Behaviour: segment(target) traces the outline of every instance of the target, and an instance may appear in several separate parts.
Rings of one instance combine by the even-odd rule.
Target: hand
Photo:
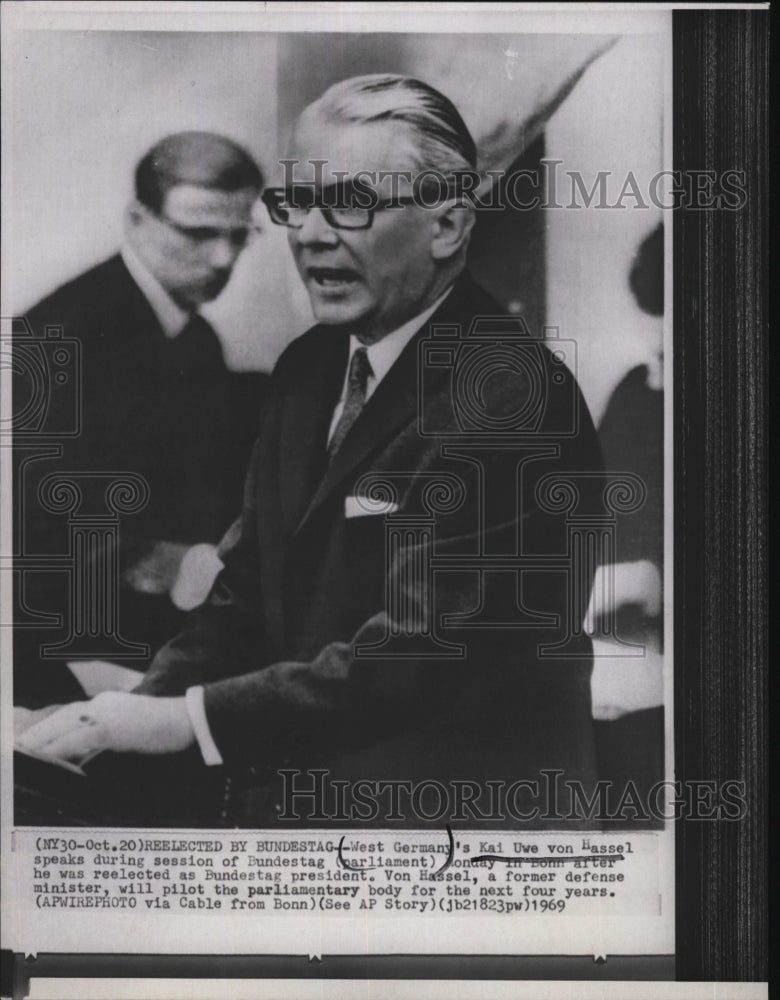
[[[182,561],[190,546],[186,544],[159,540],[147,553],[125,572],[124,577],[126,583],[137,592],[156,595],[169,593],[178,576]]]
[[[24,731],[60,709],[62,705],[57,704],[47,706],[43,708],[32,710],[19,706],[14,706],[14,734],[18,738]]]
[[[105,692],[88,701],[73,703],[62,707],[46,718],[25,730],[17,742],[20,749],[70,761],[82,761],[104,750],[157,754],[179,752],[196,742],[184,698],[162,698],[119,692]]]
[[[662,612],[662,581],[660,571],[650,560],[640,560],[633,562],[611,564],[597,568],[592,591],[590,604],[585,618],[586,630],[591,633],[596,632],[595,619],[627,605],[636,605],[646,617],[657,617]],[[612,607],[609,608],[606,598],[612,596]]]
[[[216,577],[223,567],[215,546],[205,543],[191,546],[181,561],[177,576],[170,590],[171,602],[182,611],[190,611],[204,602],[210,591]]]
[[[595,720],[611,721],[629,713],[664,705],[664,659],[662,654],[648,646],[643,657],[626,657],[622,655],[623,649],[612,641],[594,640],[594,666],[591,679],[592,713]]]

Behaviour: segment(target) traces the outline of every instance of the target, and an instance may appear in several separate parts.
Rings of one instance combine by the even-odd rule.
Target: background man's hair
[[[231,192],[251,187],[259,192],[263,185],[262,171],[245,149],[228,138],[208,132],[188,131],[167,136],[154,145],[138,164],[135,174],[135,193],[137,200],[155,212],[161,212],[167,192],[176,185],[187,184],[214,190]]]
[[[319,114],[336,121],[360,123],[399,121],[409,126],[420,158],[419,167],[447,173],[457,170],[472,170],[476,167],[477,153],[474,141],[460,114],[449,99],[429,85],[417,79],[393,74],[371,74],[344,80],[330,87],[305,113]]]
[[[629,284],[639,306],[645,312],[655,316],[663,316],[664,308],[664,230],[663,223],[659,223],[657,227],[643,240],[634,257],[629,275]]]

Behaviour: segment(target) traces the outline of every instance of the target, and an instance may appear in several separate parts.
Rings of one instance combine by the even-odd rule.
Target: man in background
[[[631,473],[644,483],[645,500],[641,508],[630,515],[618,514],[614,563],[599,567],[591,611],[594,616],[611,616],[613,620],[607,637],[594,640],[599,657],[593,676],[594,713],[600,775],[622,790],[631,780],[643,796],[664,777],[664,720],[663,697],[664,674],[663,615],[664,519],[664,404],[663,381],[664,227],[660,223],[638,246],[628,277],[637,305],[646,314],[657,318],[656,339],[647,341],[646,362],[632,368],[614,389],[598,430],[607,469]],[[641,648],[644,655],[631,657],[610,635]],[[613,593],[613,607],[602,602],[604,593]],[[611,583],[605,588],[600,577],[611,576]],[[598,635],[603,623],[596,622]]]
[[[249,154],[234,141],[215,134],[191,131],[165,136],[136,166],[134,197],[125,211],[125,242],[117,254],[61,287],[27,312],[27,319],[37,337],[53,325],[81,343],[81,435],[65,442],[62,457],[53,462],[35,462],[24,483],[25,553],[58,555],[68,548],[65,518],[45,512],[36,497],[38,483],[50,472],[137,473],[147,482],[150,498],[142,511],[123,518],[120,528],[120,588],[118,629],[123,639],[155,647],[179,628],[185,611],[203,600],[219,564],[215,548],[239,506],[243,477],[257,425],[264,375],[228,371],[216,332],[198,310],[224,290],[237,260],[253,233],[252,210],[262,187],[262,172]],[[40,647],[63,639],[60,629],[15,629],[15,700],[30,707],[80,695],[77,684],[62,664],[44,665],[39,656]],[[67,615],[76,613],[65,573],[26,573],[19,597],[22,606],[37,613]],[[95,496],[106,486],[95,477]]]

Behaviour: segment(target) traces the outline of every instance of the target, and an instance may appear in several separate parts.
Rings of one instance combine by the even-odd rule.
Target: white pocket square
[[[363,496],[347,496],[345,499],[344,514],[347,519],[351,518],[392,514],[399,509],[398,504],[388,500],[375,499]]]

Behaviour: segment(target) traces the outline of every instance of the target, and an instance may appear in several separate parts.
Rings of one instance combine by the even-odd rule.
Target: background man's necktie
[[[347,393],[342,413],[337,423],[328,445],[328,455],[332,457],[341,445],[365,404],[368,378],[372,374],[372,370],[365,346],[356,350],[352,356],[350,363],[347,382]]]

